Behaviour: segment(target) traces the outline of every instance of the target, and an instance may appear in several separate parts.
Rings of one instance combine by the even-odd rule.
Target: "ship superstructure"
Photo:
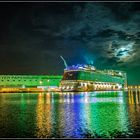
[[[64,72],[63,77],[60,83],[60,85],[59,87],[61,91],[88,91],[105,90],[121,90],[125,89],[126,86],[127,88],[127,80],[126,73],[122,71],[114,70],[97,70],[94,66],[90,65],[79,65],[79,64],[77,65],[69,66],[64,69]]]

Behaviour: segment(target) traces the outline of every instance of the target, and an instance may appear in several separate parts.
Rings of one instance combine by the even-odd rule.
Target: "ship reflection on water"
[[[56,93],[57,92],[49,93],[24,93],[0,94],[0,129],[0,137],[36,138],[120,138],[139,137],[140,123],[139,125],[140,115],[140,91],[133,91],[123,92],[119,91],[113,92],[109,91],[109,92],[103,91],[105,92],[88,92],[74,93],[70,92]]]

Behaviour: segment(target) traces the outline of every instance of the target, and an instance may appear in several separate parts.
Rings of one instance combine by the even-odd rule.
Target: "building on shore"
[[[47,87],[45,88],[50,87],[54,87],[52,86],[58,87],[61,79],[62,79],[62,76],[58,75],[0,75],[0,88],[9,87],[24,88],[32,88]]]

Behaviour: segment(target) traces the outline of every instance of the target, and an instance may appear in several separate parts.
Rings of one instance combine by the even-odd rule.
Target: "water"
[[[66,138],[131,138],[140,137],[140,92],[138,91],[136,92],[131,91],[127,92],[100,92],[68,93],[0,93],[0,137],[3,138]]]

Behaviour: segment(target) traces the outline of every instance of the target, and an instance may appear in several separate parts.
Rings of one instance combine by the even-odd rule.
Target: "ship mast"
[[[62,56],[60,56],[64,63],[65,67],[66,68],[67,68],[67,64],[65,60]]]

